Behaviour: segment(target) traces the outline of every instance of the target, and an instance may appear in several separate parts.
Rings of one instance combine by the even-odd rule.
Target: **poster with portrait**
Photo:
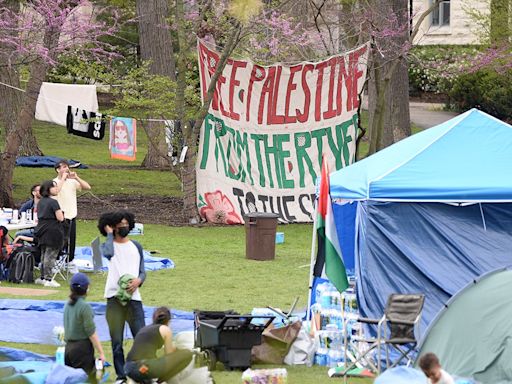
[[[110,122],[110,139],[109,146],[111,158],[132,161],[136,160],[136,120],[131,118],[119,117],[113,117]]]

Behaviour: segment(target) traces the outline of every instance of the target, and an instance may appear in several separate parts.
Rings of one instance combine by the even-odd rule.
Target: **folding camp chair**
[[[67,281],[69,277],[68,261],[69,259],[68,253],[65,251],[61,251],[54,265],[52,272],[53,273],[52,280],[55,280],[58,275],[60,275],[61,276],[63,280]]]
[[[65,234],[64,243],[52,271],[53,274],[52,279],[53,281],[59,274],[63,279],[63,280],[67,281],[71,272],[74,273],[78,272],[78,270],[70,271],[69,258],[70,240],[70,236],[71,228],[69,224],[67,224],[63,227],[65,228],[64,233]]]
[[[377,337],[354,337],[350,340],[346,339],[345,344],[346,348],[350,347],[352,351],[356,354],[354,361],[344,369],[343,375],[346,376],[349,371],[354,368],[364,366],[378,373],[381,373],[382,352],[383,346],[386,351],[386,368],[390,368],[399,364],[402,360],[406,359],[408,364],[412,363],[412,359],[411,352],[415,350],[420,334],[419,326],[424,302],[424,295],[420,294],[391,294],[388,299],[383,315],[380,319],[360,318],[356,321],[365,324],[377,326]],[[397,360],[390,364],[390,355],[389,351],[390,347],[396,350],[400,354]]]

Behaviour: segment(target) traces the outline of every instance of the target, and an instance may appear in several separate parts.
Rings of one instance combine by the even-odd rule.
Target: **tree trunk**
[[[382,37],[376,40],[376,46],[379,51],[373,51],[368,89],[369,93],[369,107],[370,147],[369,154],[372,154],[410,135],[410,119],[408,85],[408,71],[407,62],[403,55],[398,54],[409,40],[408,28],[403,28],[403,32],[399,35],[388,37]],[[389,0],[385,2],[378,1],[373,4],[381,9],[381,15],[395,14],[398,25],[408,25],[407,6],[407,0]]]
[[[0,86],[0,100],[1,116],[6,132],[16,129],[17,119],[23,96],[23,91],[20,90],[20,77],[16,65],[17,55],[7,46],[0,44],[0,82],[10,85],[12,87]],[[40,155],[42,154],[31,128],[31,122],[22,139],[18,153],[20,155]],[[19,13],[20,9],[20,2],[17,0],[9,0],[3,5],[12,12]]]
[[[148,146],[148,151],[141,165],[146,168],[169,168],[170,164],[170,158],[168,155],[168,146],[165,140],[165,126],[164,122],[150,121],[144,123],[143,127],[149,139]]]
[[[136,0],[136,9],[138,20],[140,52],[142,60],[150,62],[149,70],[151,74],[166,76],[176,81],[175,64],[173,53],[173,47],[167,20],[169,15],[168,0]],[[148,152],[141,165],[147,168],[160,168],[169,166],[169,160],[167,156],[168,149],[165,140],[165,126],[163,122],[150,122],[144,126],[149,139]]]
[[[188,136],[185,143],[188,145],[188,149],[182,169],[181,177],[183,189],[183,209],[192,225],[199,221],[199,217],[197,209],[196,194],[196,168],[195,170],[197,155],[197,142],[192,141],[192,137]],[[182,126],[184,131],[192,132],[192,128],[189,122],[187,122]]]
[[[5,207],[14,207],[14,202],[12,196],[13,174],[17,155],[23,139],[31,130],[31,126],[35,112],[36,104],[41,86],[48,70],[48,65],[40,60],[36,60],[31,66],[30,77],[25,93],[22,98],[22,103],[16,121],[16,127],[6,133],[4,152],[0,155],[0,204]]]
[[[177,27],[178,47],[179,53],[177,57],[177,61],[178,73],[176,79],[177,82],[176,87],[176,114],[177,120],[184,122],[185,120],[185,97],[187,62],[187,57],[184,53],[188,50],[185,48],[186,44],[185,26],[184,17],[184,7],[183,0],[176,0],[176,15]]]
[[[5,132],[9,132],[15,129],[18,112],[22,97],[23,92],[4,85],[0,85],[0,112]],[[19,76],[15,69],[8,63],[5,57],[1,57],[0,60],[0,82],[18,88],[20,87]]]
[[[4,44],[0,43],[0,82],[8,85],[0,85],[0,113],[6,134],[16,128],[16,122],[23,92],[19,90],[20,86],[19,74],[14,66],[17,58],[11,48]],[[4,6],[12,12],[18,13],[20,8],[20,2],[17,0],[9,0],[5,2]]]
[[[191,223],[197,222],[199,218],[196,201],[196,179],[195,166],[197,150],[197,144],[201,126],[208,112],[211,103],[218,79],[225,67],[228,58],[231,54],[239,41],[241,30],[241,26],[236,22],[223,50],[216,68],[209,85],[204,102],[197,116],[193,127],[188,124],[184,124],[183,132],[185,143],[189,146],[186,158],[182,176],[184,200],[184,211]]]
[[[22,142],[20,146],[18,156],[42,156],[43,152],[38,145],[36,137],[35,137],[33,129],[28,130],[26,136],[22,137]]]
[[[30,65],[30,76],[25,93],[18,100],[20,107],[12,106],[19,112],[15,118],[16,124],[6,133],[4,150],[0,156],[0,204],[5,207],[14,205],[12,194],[13,176],[16,158],[19,152],[24,137],[28,136],[32,130],[32,123],[35,113],[36,105],[42,83],[44,81],[49,68],[49,64],[41,59],[37,59]],[[51,59],[55,59],[55,48],[58,43],[60,35],[60,26],[48,26],[48,29],[44,31],[44,46],[49,50]]]

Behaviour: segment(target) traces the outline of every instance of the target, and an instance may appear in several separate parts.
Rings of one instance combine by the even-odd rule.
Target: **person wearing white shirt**
[[[125,360],[123,348],[123,333],[126,322],[129,326],[134,339],[139,330],[145,326],[144,312],[139,288],[143,283],[146,277],[144,265],[143,250],[140,244],[128,238],[128,234],[135,224],[134,214],[124,210],[119,211],[106,213],[101,216],[98,223],[98,228],[102,235],[106,236],[106,240],[101,247],[102,255],[108,259],[108,272],[104,296],[107,300],[106,315],[111,340],[114,364],[117,377],[116,383],[123,383],[127,379],[124,370]],[[120,288],[119,280],[125,280],[127,275],[133,277],[129,279],[125,292]]]
[[[455,382],[451,375],[442,369],[441,365],[437,356],[433,353],[429,352],[421,356],[419,361],[419,365],[424,374],[427,376],[427,384],[454,384]]]
[[[77,191],[86,190],[90,190],[91,188],[90,184],[86,181],[80,178],[76,172],[70,171],[69,164],[64,159],[55,164],[55,169],[58,175],[54,180],[57,184],[58,191],[57,200],[64,214],[65,222],[67,226],[68,254],[70,265],[74,258],[76,239],[77,196]]]

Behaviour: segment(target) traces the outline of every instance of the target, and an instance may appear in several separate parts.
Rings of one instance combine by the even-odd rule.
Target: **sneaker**
[[[45,280],[44,280],[40,278],[36,278],[34,282],[36,284],[43,285],[45,284]]]
[[[55,288],[60,287],[60,284],[54,280],[47,280],[44,282],[44,286],[47,287],[51,287]]]
[[[127,383],[126,379],[117,379],[115,382],[115,384],[127,384]]]

